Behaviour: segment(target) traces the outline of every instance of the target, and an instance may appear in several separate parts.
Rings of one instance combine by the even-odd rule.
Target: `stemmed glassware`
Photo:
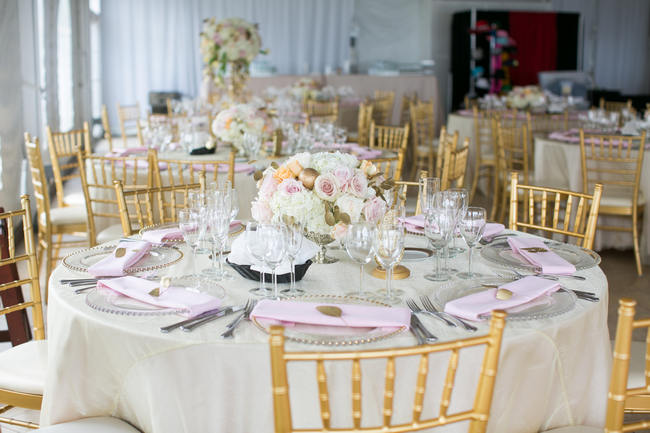
[[[286,255],[290,262],[291,272],[291,280],[289,289],[282,290],[282,293],[292,296],[303,294],[304,290],[296,288],[295,269],[295,260],[302,246],[303,238],[303,225],[299,222],[293,222],[289,224],[286,224],[285,228],[286,244]]]
[[[440,191],[440,179],[433,177],[429,177],[425,178],[419,178],[419,195],[421,212],[426,215],[433,207],[433,201],[435,194]]]
[[[400,298],[393,293],[392,284],[393,267],[399,262],[404,250],[404,229],[402,225],[388,224],[382,224],[377,228],[376,245],[376,257],[379,262],[386,271],[386,290],[385,294],[380,295],[379,299],[389,304],[396,304],[400,302]]]
[[[461,209],[459,211],[460,216],[464,215],[467,209],[468,205],[468,193],[467,189],[463,188],[451,188],[446,190],[452,194],[457,195],[460,205]],[[449,257],[454,257],[460,253],[464,252],[464,248],[456,246],[457,231],[456,228],[452,234],[452,245],[448,249]]]
[[[264,262],[272,271],[272,277],[274,289],[272,299],[280,299],[277,282],[277,268],[285,257],[287,247],[286,243],[285,232],[282,225],[276,224],[265,224],[267,225],[258,226],[258,238],[264,245],[265,249],[263,255]]]
[[[201,238],[201,228],[202,226],[199,212],[193,209],[181,209],[178,214],[178,221],[179,228],[187,245],[191,248],[193,256],[196,256],[200,238]],[[196,266],[196,258],[192,257],[193,269],[192,277],[198,281],[198,276]]]
[[[360,280],[358,292],[352,292],[348,294],[363,298],[370,296],[363,290],[364,274],[364,265],[370,262],[375,255],[376,251],[375,245],[377,234],[377,228],[375,224],[360,222],[349,225],[345,238],[345,248],[350,258],[360,265]]]
[[[443,191],[435,194],[432,208],[425,216],[425,221],[424,232],[431,245],[436,251],[436,265],[435,272],[431,274],[427,274],[423,277],[431,281],[447,281],[450,277],[448,273],[440,270],[440,258],[443,254],[444,249],[448,244],[456,224],[456,220],[458,216],[458,210],[455,205],[455,202],[448,191]]]
[[[466,279],[482,277],[483,275],[472,272],[472,255],[474,246],[479,242],[483,235],[486,223],[486,209],[479,207],[468,207],[464,215],[460,220],[459,226],[461,234],[467,244],[469,249],[468,256],[468,271],[456,274],[459,278]]]
[[[246,237],[246,246],[251,256],[261,265],[260,276],[260,286],[249,290],[249,292],[255,295],[266,297],[270,291],[265,285],[264,258],[266,247],[264,240],[261,235],[261,229],[265,224],[260,224],[254,221],[251,221],[247,224],[245,233]]]

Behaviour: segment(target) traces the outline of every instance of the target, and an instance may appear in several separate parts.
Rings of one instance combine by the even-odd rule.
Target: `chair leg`
[[[638,225],[637,216],[636,212],[633,216],[633,242],[636,266],[638,276],[642,276],[643,272],[642,269],[642,265],[640,256],[639,245],[639,240]]]
[[[501,203],[499,211],[499,222],[504,224],[507,225],[506,218],[506,213],[508,198],[508,191],[507,184],[504,184],[501,193]]]
[[[495,177],[494,192],[492,202],[492,206],[490,214],[490,221],[496,221],[496,218],[499,200],[499,194],[500,188],[498,180],[499,179]]]
[[[49,278],[53,268],[53,261],[55,256],[55,252],[54,247],[52,236],[50,234],[47,245],[46,258],[45,276],[44,291],[44,296],[45,304],[48,305],[49,283]]]
[[[477,187],[479,177],[480,169],[480,161],[476,161],[475,165],[474,174],[473,178],[470,192],[469,201],[470,203],[473,202],[475,195]]]

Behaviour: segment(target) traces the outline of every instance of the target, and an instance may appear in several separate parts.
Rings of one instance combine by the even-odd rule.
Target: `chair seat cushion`
[[[87,220],[85,207],[79,206],[67,206],[69,207],[57,208],[50,208],[50,222],[54,225],[86,224]],[[45,214],[40,214],[41,222],[44,223]]]
[[[53,433],[140,433],[139,430],[127,423],[117,418],[109,417],[92,417],[40,428],[34,432]]]
[[[631,207],[633,202],[631,193],[629,189],[618,189],[614,186],[609,185],[605,185],[603,189],[603,195],[601,196],[600,207]],[[643,207],[645,204],[645,199],[642,193],[639,193],[638,200],[638,206]]]
[[[603,433],[605,429],[594,427],[577,425],[579,426],[568,426],[550,430],[543,432],[544,433]]]
[[[642,341],[632,341],[628,377],[628,388],[645,387],[645,359],[646,343]],[[612,342],[612,348],[614,348],[614,342]]]
[[[80,177],[75,177],[65,182],[64,187],[64,201],[67,205],[72,206],[85,206],[85,198],[84,196]]]
[[[0,388],[17,392],[42,395],[44,387],[45,377],[47,362],[47,340],[32,340],[4,351],[0,352]]]
[[[122,237],[123,233],[121,224],[116,224],[108,227],[97,234],[97,243],[103,243],[118,239]]]

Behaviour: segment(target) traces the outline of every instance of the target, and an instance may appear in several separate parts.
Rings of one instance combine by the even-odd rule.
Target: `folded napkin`
[[[404,218],[399,218],[400,221],[404,223],[405,227],[409,232],[413,233],[424,234],[424,230],[425,220],[424,214],[420,214],[418,215],[412,216]]]
[[[125,275],[125,270],[134,265],[150,252],[151,247],[151,243],[143,240],[141,241],[123,241],[119,243],[113,253],[88,268],[88,272],[95,277],[121,276]]]
[[[124,156],[138,154],[142,154],[147,153],[148,149],[149,148],[145,147],[141,146],[142,147],[133,147],[121,149],[115,149],[111,152],[106,154],[106,156]]]
[[[228,257],[228,261],[234,264],[251,266],[251,269],[260,272],[271,273],[271,268],[260,266],[258,262],[251,256],[246,244],[246,239],[247,233],[245,232],[233,240],[231,247],[231,251]],[[295,259],[294,264],[297,265],[303,264],[308,260],[315,256],[320,248],[313,242],[303,237],[301,248]],[[289,260],[285,258],[276,269],[278,275],[290,273],[291,269]]]
[[[449,302],[445,305],[444,310],[446,313],[466,319],[475,321],[482,320],[479,316],[486,314],[498,309],[505,310],[521,306],[542,296],[550,294],[558,290],[561,286],[558,282],[534,276],[528,276],[516,281],[499,286],[499,289],[506,289],[513,293],[509,299],[497,299],[496,295],[498,288],[493,288],[459,298]]]
[[[508,242],[512,250],[523,257],[529,263],[540,268],[543,273],[556,274],[573,274],[576,270],[575,266],[564,259],[548,248],[541,239],[533,238],[523,238],[509,237]]]
[[[218,308],[221,304],[220,300],[209,294],[187,290],[186,288],[170,286],[157,296],[153,296],[148,293],[157,288],[160,289],[160,282],[148,280],[132,276],[126,276],[118,278],[98,281],[96,287],[110,289],[123,295],[154,306],[182,310],[182,314],[189,317],[193,317],[207,311]]]
[[[162,229],[151,230],[145,231],[142,235],[142,240],[157,244],[172,241],[176,241],[183,240],[183,234],[181,230],[177,227],[173,227]]]
[[[293,324],[297,323],[328,326],[361,327],[380,327],[384,328],[409,327],[411,314],[407,308],[399,308],[359,305],[320,303],[288,301],[263,300],[257,303],[251,314],[255,318],[286,324]],[[320,306],[331,306],[338,307],[342,313],[340,317],[336,317],[322,313],[316,308]]]
[[[484,231],[482,238],[488,241],[492,239],[495,236],[501,233],[505,230],[505,226],[503,224],[497,223],[486,223]]]

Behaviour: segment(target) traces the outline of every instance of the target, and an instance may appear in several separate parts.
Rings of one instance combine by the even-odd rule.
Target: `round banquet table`
[[[578,191],[583,191],[583,186],[580,147],[579,142],[568,142],[552,139],[547,136],[536,136],[534,150],[534,184],[550,187]],[[594,249],[599,250],[608,248],[623,249],[631,249],[633,245],[632,234],[627,232],[603,231],[598,229],[594,244]],[[643,216],[640,247],[641,259],[643,263],[650,263],[650,217],[646,211]],[[640,184],[640,195],[646,197],[650,196],[650,156],[646,147],[642,169]],[[599,218],[599,225],[615,225],[631,227],[632,221],[631,217],[601,216]],[[604,187],[603,195],[607,197],[607,186]],[[632,151],[634,158],[637,152]]]
[[[219,319],[188,333],[176,330],[164,335],[158,328],[181,320],[181,316],[127,316],[95,311],[86,304],[86,295],[75,295],[70,287],[59,284],[59,279],[84,276],[59,265],[51,275],[48,314],[48,369],[40,420],[43,426],[89,416],[111,415],[123,418],[148,433],[211,432],[273,432],[273,414],[268,336],[250,322],[242,322],[231,341],[219,338],[230,318]],[[578,271],[587,281],[563,280],[565,287],[593,291],[601,298],[598,304],[579,300],[571,311],[551,318],[526,321],[508,321],[505,330],[488,431],[496,433],[535,432],[574,423],[603,426],[610,369],[610,345],[607,326],[607,279],[599,267]],[[330,250],[330,254],[341,259],[337,264],[312,265],[299,285],[309,293],[343,294],[358,289],[359,268],[340,250]],[[289,367],[293,420],[299,427],[320,426],[315,365],[302,363]],[[350,364],[326,364],[333,426],[352,426]],[[384,360],[362,361],[363,425],[381,423],[385,364]],[[449,413],[471,408],[483,347],[462,350]],[[411,418],[418,359],[411,357],[397,361],[393,422],[405,422]],[[434,266],[431,260],[404,263],[411,271],[410,278],[395,281],[395,287],[405,291],[405,298],[432,294],[443,285],[459,283],[455,277],[450,283],[432,283],[421,277]],[[423,419],[437,414],[449,353],[431,356]],[[222,284],[226,291],[225,304],[243,304],[256,283],[237,276]],[[442,342],[474,335],[424,316],[422,320]],[[393,337],[354,348],[362,349],[411,346],[417,343],[411,333],[405,331]],[[176,275],[188,273],[192,266],[186,255],[180,263],[158,272]],[[338,350],[330,347],[287,342],[287,350]],[[476,253],[475,270],[494,275],[499,269],[489,265]],[[468,261],[466,252],[449,261],[452,268],[465,269]],[[375,290],[384,286],[384,281],[366,275],[366,289]],[[466,423],[435,429],[439,432],[466,432]],[[424,237],[408,235],[407,246],[424,246]],[[209,266],[206,256],[199,257],[199,269]],[[487,333],[488,323],[480,322],[478,334]]]

